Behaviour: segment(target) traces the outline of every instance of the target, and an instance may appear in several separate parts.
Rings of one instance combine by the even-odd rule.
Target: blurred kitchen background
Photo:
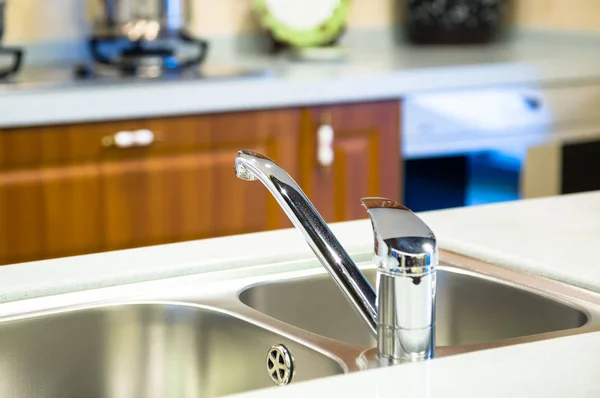
[[[254,149],[275,159],[295,178],[329,223],[366,217],[358,201],[363,196],[399,197],[415,212],[600,189],[600,0],[10,0],[0,1],[0,126],[0,265],[11,263],[289,227],[289,222],[264,188],[235,179],[232,163],[237,149]]]

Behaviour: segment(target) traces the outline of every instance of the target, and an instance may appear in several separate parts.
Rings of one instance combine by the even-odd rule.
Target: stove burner
[[[121,55],[126,58],[138,57],[153,56],[158,56],[164,58],[171,57],[175,55],[175,51],[171,49],[162,48],[152,49],[145,49],[140,46],[134,46],[133,48],[124,50]]]
[[[4,55],[9,55],[13,57],[13,61],[11,66],[6,69],[0,71],[0,79],[4,79],[16,73],[20,68],[23,56],[23,50],[16,48],[0,47],[0,57]]]
[[[91,52],[95,61],[103,65],[111,66],[126,75],[148,74],[149,69],[152,75],[181,71],[192,66],[200,64],[207,56],[208,44],[205,40],[197,39],[185,33],[181,32],[178,36],[179,42],[149,43],[142,40],[132,41],[124,38],[110,37],[93,37],[89,43]],[[177,55],[177,51],[181,44],[197,47],[196,55],[186,57]]]

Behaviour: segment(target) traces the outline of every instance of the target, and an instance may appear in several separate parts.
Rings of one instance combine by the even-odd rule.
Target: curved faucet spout
[[[275,198],[294,225],[303,235],[309,245],[321,263],[327,270],[350,301],[368,325],[373,334],[377,335],[377,301],[375,292],[370,284],[331,231],[323,219],[295,181],[276,163],[264,155],[250,150],[238,151],[235,161],[236,177],[247,181],[260,180]]]

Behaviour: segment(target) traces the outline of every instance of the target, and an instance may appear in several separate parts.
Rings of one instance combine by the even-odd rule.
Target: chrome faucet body
[[[377,337],[379,358],[389,359],[392,363],[397,360],[418,360],[432,358],[434,354],[435,342],[435,327],[436,268],[438,263],[438,254],[435,236],[426,224],[406,207],[392,200],[380,198],[363,198],[362,203],[367,209],[371,218],[375,240],[374,259],[377,269],[378,324]]]
[[[295,181],[278,165],[268,157],[253,151],[246,150],[238,152],[235,161],[236,176],[247,181],[260,180],[275,198],[294,225],[303,235],[320,262],[327,270],[377,338],[378,346],[378,355],[382,364],[388,364],[432,358],[434,354],[435,286],[435,273],[438,262],[438,254],[435,236],[423,221],[408,209],[397,202],[381,198],[364,198],[362,202],[369,214],[373,226],[375,250],[374,259],[377,266],[377,294]]]

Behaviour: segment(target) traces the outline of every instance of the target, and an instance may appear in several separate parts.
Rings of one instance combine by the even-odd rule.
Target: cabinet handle
[[[317,130],[317,161],[320,166],[326,168],[330,167],[333,163],[334,159],[334,151],[333,147],[334,135],[335,135],[334,130],[330,123],[325,124],[321,124]]]
[[[155,135],[151,130],[145,129],[141,129],[133,131],[120,131],[112,135],[104,136],[101,142],[104,147],[126,148],[139,147],[147,147],[153,144],[155,140]]]

